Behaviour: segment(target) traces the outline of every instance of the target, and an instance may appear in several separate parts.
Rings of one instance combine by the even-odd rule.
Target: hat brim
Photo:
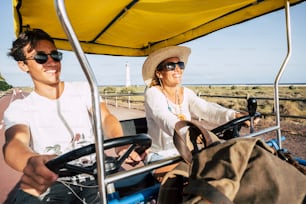
[[[142,70],[142,77],[147,87],[151,84],[152,80],[154,77],[157,66],[163,61],[169,58],[173,57],[177,57],[182,61],[185,63],[185,67],[187,64],[188,58],[191,52],[191,49],[187,47],[183,46],[171,46],[163,48],[162,48],[153,52],[148,56],[143,65]]]

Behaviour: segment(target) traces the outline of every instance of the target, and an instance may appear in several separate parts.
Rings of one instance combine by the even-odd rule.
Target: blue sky
[[[183,45],[189,46],[192,50],[184,76],[183,81],[184,84],[230,84],[273,83],[278,72],[279,68],[282,64],[287,51],[284,10],[282,10],[247,22],[239,25],[230,27]],[[142,57],[121,57],[99,56],[87,55],[89,63],[94,72],[99,85],[125,85],[126,62],[130,67],[130,77],[132,85],[143,85],[141,74],[142,63],[146,59]],[[304,23],[306,19],[306,2],[291,8],[292,44],[293,51],[291,58],[280,82],[285,83],[306,83],[306,24]],[[12,42],[15,38],[13,30],[13,22],[11,1],[8,0],[1,3],[0,12],[0,25],[1,29],[0,34],[0,73],[6,79],[8,83],[14,86],[32,86],[32,83],[28,75],[20,71],[14,60],[6,56]],[[84,80],[83,72],[74,54],[70,52],[64,52],[64,58],[62,62],[62,79],[69,81]]]

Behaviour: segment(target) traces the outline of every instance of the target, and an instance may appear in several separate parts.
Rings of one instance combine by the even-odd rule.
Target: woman
[[[195,119],[203,121],[209,125],[205,128],[214,128],[236,118],[245,115],[234,110],[225,108],[215,103],[208,102],[200,98],[190,89],[181,86],[182,77],[187,63],[188,57],[191,52],[190,48],[183,46],[172,46],[160,49],[150,54],[145,61],[143,65],[142,72],[143,79],[147,87],[145,94],[145,109],[148,126],[148,133],[152,138],[152,144],[151,153],[147,156],[147,161],[150,162],[169,157],[179,155],[173,143],[173,139],[174,127],[177,121],[182,120],[188,120]]]

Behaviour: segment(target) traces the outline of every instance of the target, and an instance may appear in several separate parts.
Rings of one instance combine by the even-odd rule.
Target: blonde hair
[[[149,86],[150,87],[158,85],[162,85],[160,84],[160,80],[157,76],[155,71],[154,77],[153,77],[151,82]]]
[[[161,82],[156,73],[157,71],[161,71],[161,66],[164,62],[164,61],[168,59],[164,59],[163,61],[159,63],[155,69],[154,73],[154,77],[153,75],[151,82],[149,86],[149,88],[153,86],[158,86],[156,85],[162,86]]]

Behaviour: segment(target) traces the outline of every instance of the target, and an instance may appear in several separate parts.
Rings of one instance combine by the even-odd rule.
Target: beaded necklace
[[[162,91],[164,95],[166,98],[167,103],[168,107],[168,110],[172,113],[177,116],[177,118],[181,120],[185,120],[186,118],[184,114],[182,114],[182,107],[180,103],[180,100],[179,95],[177,90],[176,88],[175,97],[175,109],[171,107],[169,100],[165,91],[162,86]]]

